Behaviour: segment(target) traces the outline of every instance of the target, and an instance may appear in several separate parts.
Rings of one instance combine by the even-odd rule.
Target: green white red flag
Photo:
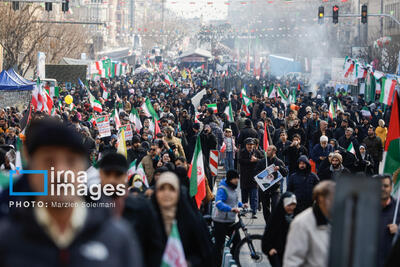
[[[198,208],[200,208],[202,200],[206,197],[205,179],[206,179],[204,166],[202,148],[201,143],[200,136],[198,136],[196,142],[195,149],[191,164],[191,167],[189,171],[190,175],[190,196],[195,198]]]
[[[335,107],[333,103],[333,101],[331,101],[329,107],[329,113],[328,113],[330,118],[332,119],[336,118],[336,112]]]
[[[380,103],[382,103],[389,106],[392,104],[393,94],[394,96],[395,89],[397,82],[395,79],[388,79],[390,78],[383,77],[382,80],[382,87],[380,97]]]
[[[142,124],[138,113],[136,109],[134,108],[133,107],[129,116],[129,120],[133,123],[135,124],[136,131],[140,131],[142,128]]]
[[[116,130],[119,130],[120,126],[121,128],[121,123],[119,117],[118,111],[115,108],[112,113],[111,118],[114,120],[115,124]]]
[[[141,106],[141,107],[143,111],[147,117],[153,117],[157,122],[159,119],[159,118],[151,103],[151,102],[147,97],[145,101]]]
[[[355,150],[352,142],[351,142],[348,147],[347,150],[349,152],[353,154],[354,155],[356,155],[356,151]]]
[[[232,108],[231,101],[229,101],[229,103],[226,107],[224,113],[224,115],[225,113],[229,122],[234,122],[234,118]]]
[[[161,267],[187,267],[187,264],[183,247],[180,237],[176,221],[174,221],[172,225],[171,232],[168,238],[168,239],[162,259]]]
[[[246,114],[246,116],[250,116],[250,114],[251,114],[249,109],[249,105],[254,102],[253,100],[245,95],[243,95],[242,102],[243,100],[242,109]]]
[[[207,104],[207,108],[212,108],[213,109],[213,113],[218,113],[217,104],[215,103],[211,104]]]
[[[102,112],[102,103],[101,105],[100,101],[96,100],[94,96],[88,91],[89,93],[89,100],[92,107],[94,111],[96,111],[100,113]]]

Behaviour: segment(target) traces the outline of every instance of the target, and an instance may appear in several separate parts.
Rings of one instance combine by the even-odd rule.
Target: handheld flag
[[[196,142],[195,149],[191,165],[190,174],[190,196],[195,198],[198,207],[199,209],[202,201],[206,197],[205,180],[206,178],[205,173],[201,143],[200,136],[198,136]]]
[[[162,259],[161,267],[187,267],[187,264],[185,256],[183,247],[181,242],[179,233],[176,221],[174,221],[172,225],[171,232],[168,238],[168,239]]]

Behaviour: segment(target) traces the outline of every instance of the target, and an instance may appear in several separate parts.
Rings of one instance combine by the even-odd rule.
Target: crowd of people
[[[89,82],[85,88],[78,86],[68,91],[61,85],[60,95],[53,98],[53,109],[50,114],[29,107],[23,111],[13,107],[0,110],[0,168],[5,171],[17,169],[22,154],[24,168],[32,170],[72,170],[76,172],[86,170],[91,166],[98,170],[98,179],[104,189],[110,184],[116,188],[124,183],[129,189],[123,196],[112,193],[111,197],[98,200],[113,203],[112,209],[82,207],[54,208],[49,204],[53,201],[80,203],[91,199],[74,196],[33,196],[13,198],[4,183],[0,198],[0,266],[160,266],[169,236],[176,225],[182,244],[187,266],[221,266],[225,236],[232,235],[232,226],[240,207],[250,207],[252,219],[257,219],[257,211],[261,210],[266,225],[262,248],[272,266],[327,266],[328,249],[335,183],[340,176],[356,174],[382,179],[382,219],[378,249],[379,267],[383,266],[389,257],[394,236],[398,231],[399,218],[392,224],[396,200],[389,195],[393,185],[391,176],[378,175],[389,122],[390,109],[385,109],[377,103],[365,103],[362,95],[355,97],[341,93],[328,92],[324,96],[295,87],[296,98],[289,105],[277,94],[267,97],[260,86],[247,84],[242,88],[212,88],[209,81],[214,78],[202,72],[197,73],[175,68],[171,73],[174,80],[173,86],[164,82],[164,76],[159,73],[135,74]],[[206,178],[206,194],[200,209],[189,191],[191,163],[198,138],[200,139]],[[14,192],[39,192],[48,186],[35,174],[23,174],[13,185]],[[269,166],[284,178],[263,192],[254,177]],[[209,167],[211,150],[219,150],[219,161],[226,174],[217,185]],[[120,142],[118,124],[132,126],[133,136],[126,141],[127,157],[117,153]],[[100,137],[98,126],[92,119],[104,115],[111,117],[111,136]],[[10,205],[10,201],[24,201],[37,200],[49,205],[24,209]],[[280,87],[284,93],[293,90],[282,81],[264,78],[265,88]],[[102,112],[93,111],[88,91],[102,104]],[[202,215],[212,213],[214,232],[213,238]],[[142,107],[146,100],[150,101],[158,120],[148,115]],[[328,111],[331,102],[338,106],[334,116]],[[67,105],[64,100],[65,95],[73,96],[73,104]],[[132,110],[137,110],[140,122],[131,118]],[[226,107],[231,107],[234,118],[225,113]],[[244,108],[244,97],[251,99],[251,103]],[[205,94],[198,100],[194,97],[204,90]],[[118,111],[119,122],[111,114]],[[211,189],[218,187],[215,197]],[[103,98],[104,89],[109,97]]]

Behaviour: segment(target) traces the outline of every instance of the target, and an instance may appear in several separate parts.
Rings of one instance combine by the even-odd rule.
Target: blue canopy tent
[[[9,68],[11,69],[7,70],[8,74],[15,80],[19,83],[25,84],[28,85],[34,85],[37,83],[28,80],[23,77],[16,72],[13,68]]]
[[[3,70],[0,74],[0,90],[4,90],[19,91],[33,90],[34,84],[36,83],[31,83],[27,84],[27,82],[19,81],[7,72],[8,71]]]

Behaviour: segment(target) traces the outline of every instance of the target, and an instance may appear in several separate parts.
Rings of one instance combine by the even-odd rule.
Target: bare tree
[[[52,63],[58,63],[63,56],[76,57],[82,52],[86,52],[86,47],[85,42],[88,38],[82,26],[78,25],[71,25],[41,24],[36,22],[41,18],[44,11],[40,5],[30,4],[24,4],[20,5],[20,10],[15,11],[11,9],[10,5],[4,2],[0,4],[0,43],[4,49],[4,67],[7,69],[11,67],[16,67],[19,72],[24,76],[29,69],[35,68],[37,52],[41,51],[47,54],[47,62]]]

